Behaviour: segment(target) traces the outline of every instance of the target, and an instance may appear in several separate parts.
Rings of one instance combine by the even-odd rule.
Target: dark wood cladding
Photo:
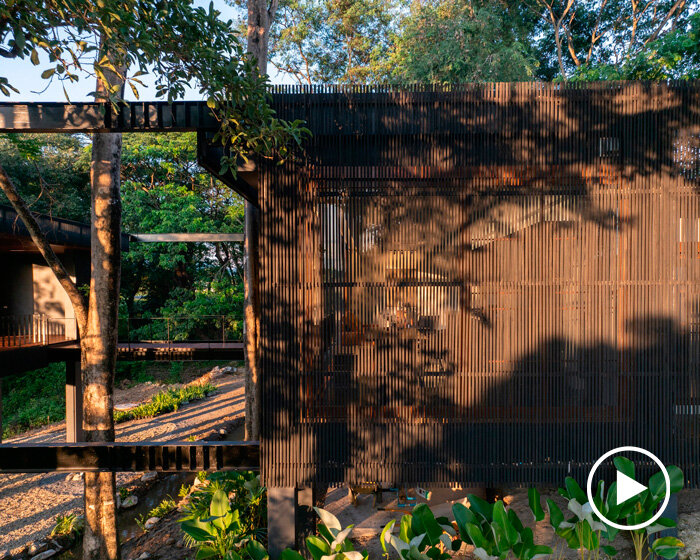
[[[406,90],[280,87],[273,91],[274,107],[284,119],[304,118],[315,135],[295,162],[260,167],[261,243],[262,472],[265,484],[282,487],[306,483],[559,484],[568,473],[582,481],[592,463],[605,451],[621,445],[638,445],[683,468],[692,486],[700,484],[700,115],[700,85],[698,83],[492,84]]]

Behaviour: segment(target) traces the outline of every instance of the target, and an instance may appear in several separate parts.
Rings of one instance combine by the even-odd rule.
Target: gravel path
[[[39,540],[47,535],[53,527],[57,515],[78,512],[82,509],[83,489],[82,480],[73,481],[74,474],[58,473],[44,474],[22,474],[0,475],[0,559],[6,550],[12,551],[22,549],[27,543]],[[242,375],[232,376],[226,375],[212,380],[219,390],[205,399],[185,405],[177,411],[154,418],[131,421],[117,425],[116,441],[183,441],[192,436],[199,440],[244,414],[244,379]],[[65,425],[61,423],[11,439],[6,443],[51,442],[62,442],[65,437]],[[118,473],[117,483],[120,487],[139,477],[140,473]]]

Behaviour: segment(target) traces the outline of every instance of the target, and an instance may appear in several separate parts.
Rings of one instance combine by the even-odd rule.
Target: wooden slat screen
[[[489,84],[447,88],[276,88],[272,99],[281,117],[306,119],[314,135],[296,161],[261,167],[261,372],[263,388],[262,474],[268,486],[347,482],[505,484],[560,483],[568,473],[581,478],[600,454],[619,445],[638,445],[683,468],[693,486],[700,482],[700,198],[700,87],[685,83]]]

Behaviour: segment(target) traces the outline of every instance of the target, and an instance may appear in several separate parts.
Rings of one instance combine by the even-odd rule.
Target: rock
[[[122,501],[121,506],[122,509],[126,509],[132,507],[134,507],[138,502],[138,498],[137,496],[132,494],[133,495],[129,495]]]
[[[156,479],[158,475],[158,473],[154,471],[150,472],[147,472],[143,474],[139,479],[143,482],[148,482],[152,481]]]
[[[40,541],[39,542],[35,542],[29,545],[27,549],[28,556],[33,556],[46,551],[48,547],[48,543]]]
[[[152,528],[160,521],[160,517],[151,517],[146,521],[144,525],[146,530],[150,530]]]
[[[171,536],[167,538],[164,543],[167,546],[172,546],[176,541],[175,537]]]
[[[220,429],[219,432],[220,435],[226,435],[226,430],[224,429]]]
[[[0,550],[0,560],[8,560],[10,557],[10,551],[7,549],[3,549],[5,550]]]
[[[147,560],[151,557],[150,556],[148,552],[144,552],[139,556],[138,556],[136,560]]]
[[[228,366],[226,366],[222,368],[220,370],[222,374],[230,374],[234,371],[232,367]]]
[[[45,551],[32,557],[31,560],[45,560],[52,557],[53,556],[57,553],[57,551],[53,549],[49,549]]]

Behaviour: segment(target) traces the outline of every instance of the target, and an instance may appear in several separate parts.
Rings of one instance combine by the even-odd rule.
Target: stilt
[[[268,550],[271,560],[277,560],[285,548],[295,548],[296,512],[296,491],[294,487],[268,487],[267,491],[268,509]]]
[[[82,381],[81,376],[80,361],[65,361],[66,373],[66,442],[69,443],[84,441],[82,425],[83,409]]]

